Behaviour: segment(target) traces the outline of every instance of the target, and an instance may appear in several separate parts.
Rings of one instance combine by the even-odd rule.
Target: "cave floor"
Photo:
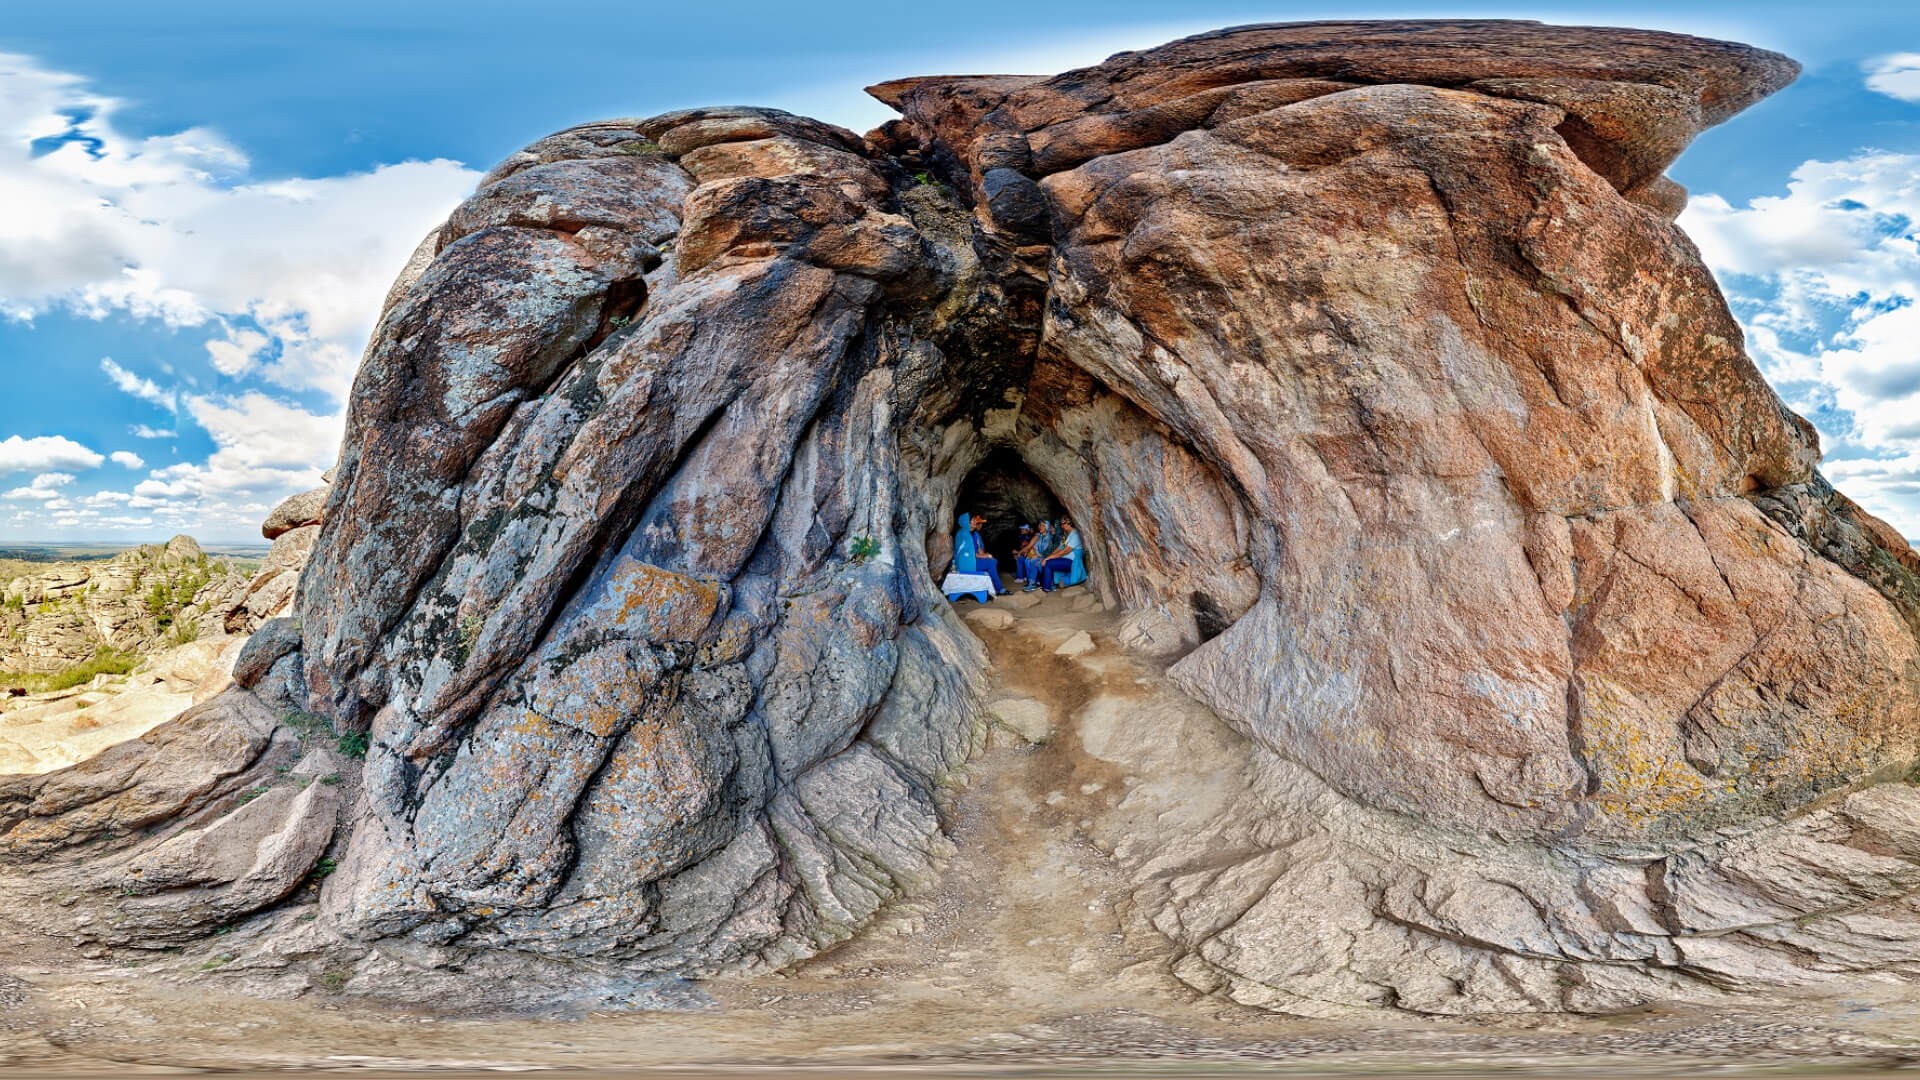
[[[989,606],[1013,614],[1011,625],[961,605],[993,657],[993,700],[1035,713],[1044,704],[1050,731],[1038,745],[997,724],[948,811],[957,849],[938,879],[853,942],[780,975],[706,982],[706,1008],[548,1018],[480,1018],[376,1008],[342,998],[256,999],[181,980],[142,978],[139,963],[106,956],[78,968],[0,933],[0,1071],[12,1075],[351,1072],[447,1075],[577,1069],[584,1075],[806,1075],[1228,1075],[1280,1071],[1304,1074],[1546,1075],[1831,1075],[1920,1065],[1920,998],[1891,985],[1875,995],[1741,1001],[1734,1005],[1643,1010],[1610,1017],[1517,1016],[1463,1020],[1380,1013],[1312,1020],[1280,1016],[1193,993],[1169,973],[1170,947],[1132,906],[1130,883],[1100,839],[1173,822],[1229,791],[1236,736],[1166,681],[1160,663],[1124,652],[1111,636],[1117,620],[1077,589]],[[1084,630],[1095,648],[1072,658],[1053,650]]]

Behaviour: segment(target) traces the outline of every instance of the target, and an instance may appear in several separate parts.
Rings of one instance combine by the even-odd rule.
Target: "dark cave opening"
[[[1038,524],[1041,520],[1058,521],[1064,512],[1060,502],[1044,482],[1009,447],[992,450],[974,469],[960,486],[955,514],[987,515],[987,525],[982,531],[986,549],[1010,577],[1014,553],[1020,545],[1019,529],[1022,524]]]

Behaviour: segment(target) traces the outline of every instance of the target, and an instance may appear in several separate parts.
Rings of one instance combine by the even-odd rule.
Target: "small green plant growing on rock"
[[[133,671],[140,662],[139,657],[101,646],[91,659],[52,674],[0,672],[0,686],[16,686],[33,693],[65,691],[89,683],[99,675],[124,675]]]
[[[330,876],[337,871],[338,865],[335,859],[328,857],[319,860],[310,876],[316,883]]]
[[[463,667],[470,657],[484,626],[482,619],[477,616],[468,616],[460,620],[455,645],[458,665]]]
[[[922,186],[933,186],[937,185],[941,182],[928,171],[922,170],[914,173],[912,177],[915,183]]]
[[[862,535],[854,538],[850,546],[850,555],[855,564],[861,564],[877,556],[880,552],[880,545],[875,539],[869,536]]]
[[[315,983],[326,993],[336,995],[342,993],[351,979],[351,970],[342,968],[330,968],[320,973],[315,979]]]
[[[294,731],[303,742],[318,733],[331,731],[331,726],[327,718],[318,714],[304,711],[291,711],[281,717],[282,723]]]
[[[363,732],[351,732],[338,736],[337,749],[344,755],[354,760],[364,760],[370,748],[370,736]]]

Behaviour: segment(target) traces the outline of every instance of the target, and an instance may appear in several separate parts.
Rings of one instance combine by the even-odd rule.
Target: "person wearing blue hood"
[[[977,574],[987,577],[993,584],[996,595],[1005,594],[1006,590],[997,569],[997,561],[986,554],[981,529],[987,518],[962,513],[958,519],[958,525],[954,542],[954,572],[964,574]]]
[[[1082,537],[1069,518],[1062,518],[1053,548],[1042,558],[1038,587],[1050,594],[1055,588],[1081,584],[1086,578]],[[1036,586],[1028,584],[1027,592]]]

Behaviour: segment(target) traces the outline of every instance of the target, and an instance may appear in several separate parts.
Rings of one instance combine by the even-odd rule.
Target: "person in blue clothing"
[[[1020,553],[1020,569],[1019,580],[1024,585],[1037,585],[1043,558],[1051,549],[1053,541],[1053,527],[1051,523],[1043,519],[1023,541]]]
[[[987,519],[983,516],[961,514],[958,519],[954,550],[954,569],[956,573],[985,575],[993,584],[996,594],[1004,594],[1006,590],[998,572],[996,560],[986,554],[981,529]]]
[[[1041,584],[1041,569],[1046,561],[1046,555],[1060,545],[1060,524],[1053,521],[1042,521],[1040,534],[1033,543],[1033,575],[1027,579],[1027,584]]]
[[[1036,575],[1034,556],[1034,548],[1037,538],[1034,526],[1030,524],[1021,524],[1015,552],[1016,580],[1023,584],[1031,580]]]
[[[1051,593],[1056,587],[1075,585],[1085,580],[1083,541],[1070,519],[1064,517],[1059,524],[1059,537],[1042,561],[1038,585],[1043,591]],[[1028,591],[1035,587],[1029,584]]]

